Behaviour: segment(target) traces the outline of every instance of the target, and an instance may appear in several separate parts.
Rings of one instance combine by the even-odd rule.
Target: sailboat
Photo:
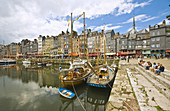
[[[73,27],[72,18],[72,12],[71,15],[71,59],[70,68],[68,69],[61,69],[59,75],[60,73],[60,78],[61,82],[64,86],[68,86],[81,84],[82,82],[86,81],[88,77],[91,73],[91,71],[94,71],[91,64],[86,60],[74,60],[73,62],[73,45],[72,40],[73,36],[72,25]],[[84,14],[84,19],[85,17],[85,12]],[[85,27],[84,30],[85,32]],[[84,35],[85,37],[85,34]]]
[[[104,35],[104,64],[99,66],[99,50],[98,46],[99,44],[97,39],[97,71],[93,72],[88,78],[87,83],[87,85],[94,87],[106,88],[110,87],[111,88],[115,79],[117,71],[118,71],[118,67],[109,67],[106,63],[105,47],[105,43],[106,39]]]

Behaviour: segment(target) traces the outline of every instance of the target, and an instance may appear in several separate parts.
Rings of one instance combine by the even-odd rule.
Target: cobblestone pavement
[[[170,99],[169,99],[156,87],[155,86],[153,81],[155,81],[154,78],[151,77],[146,74],[148,73],[142,74],[137,70],[136,69],[137,65],[132,65],[133,63],[131,64],[122,64],[119,68],[113,87],[111,93],[106,110],[107,111],[151,111],[161,111],[165,110],[170,111]],[[147,80],[150,79],[150,81]],[[169,91],[169,89],[166,90]]]
[[[106,110],[107,111],[127,111],[127,108],[130,111],[138,111],[139,109],[137,102],[137,100],[136,100],[131,86],[128,78],[126,70],[127,66],[121,66],[118,71],[113,87],[111,93],[108,104]]]

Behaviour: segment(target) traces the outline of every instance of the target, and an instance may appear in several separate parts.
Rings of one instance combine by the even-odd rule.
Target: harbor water
[[[44,67],[27,65],[19,65],[15,64],[17,65],[0,65],[0,111],[55,111],[85,111],[83,110],[90,111],[105,111],[110,94],[110,87],[109,89],[105,89],[93,88],[86,85],[86,83],[82,84],[78,86],[73,86],[69,89],[74,92],[75,92],[76,96],[72,99],[67,99],[63,97],[59,94],[59,87],[63,87],[59,79],[59,75],[58,72],[59,66],[57,65],[48,66]],[[66,66],[62,66],[62,68],[68,68],[69,66],[64,65]]]

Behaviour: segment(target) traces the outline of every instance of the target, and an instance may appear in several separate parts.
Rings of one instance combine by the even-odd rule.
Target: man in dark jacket
[[[164,68],[165,70],[164,65],[163,67],[161,63],[158,71],[157,69],[155,73],[157,75],[158,74],[159,76],[160,72],[164,72]]]

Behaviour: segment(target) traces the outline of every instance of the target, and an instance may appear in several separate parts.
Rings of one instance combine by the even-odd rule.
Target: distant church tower
[[[135,31],[135,15],[133,13],[133,28]]]

